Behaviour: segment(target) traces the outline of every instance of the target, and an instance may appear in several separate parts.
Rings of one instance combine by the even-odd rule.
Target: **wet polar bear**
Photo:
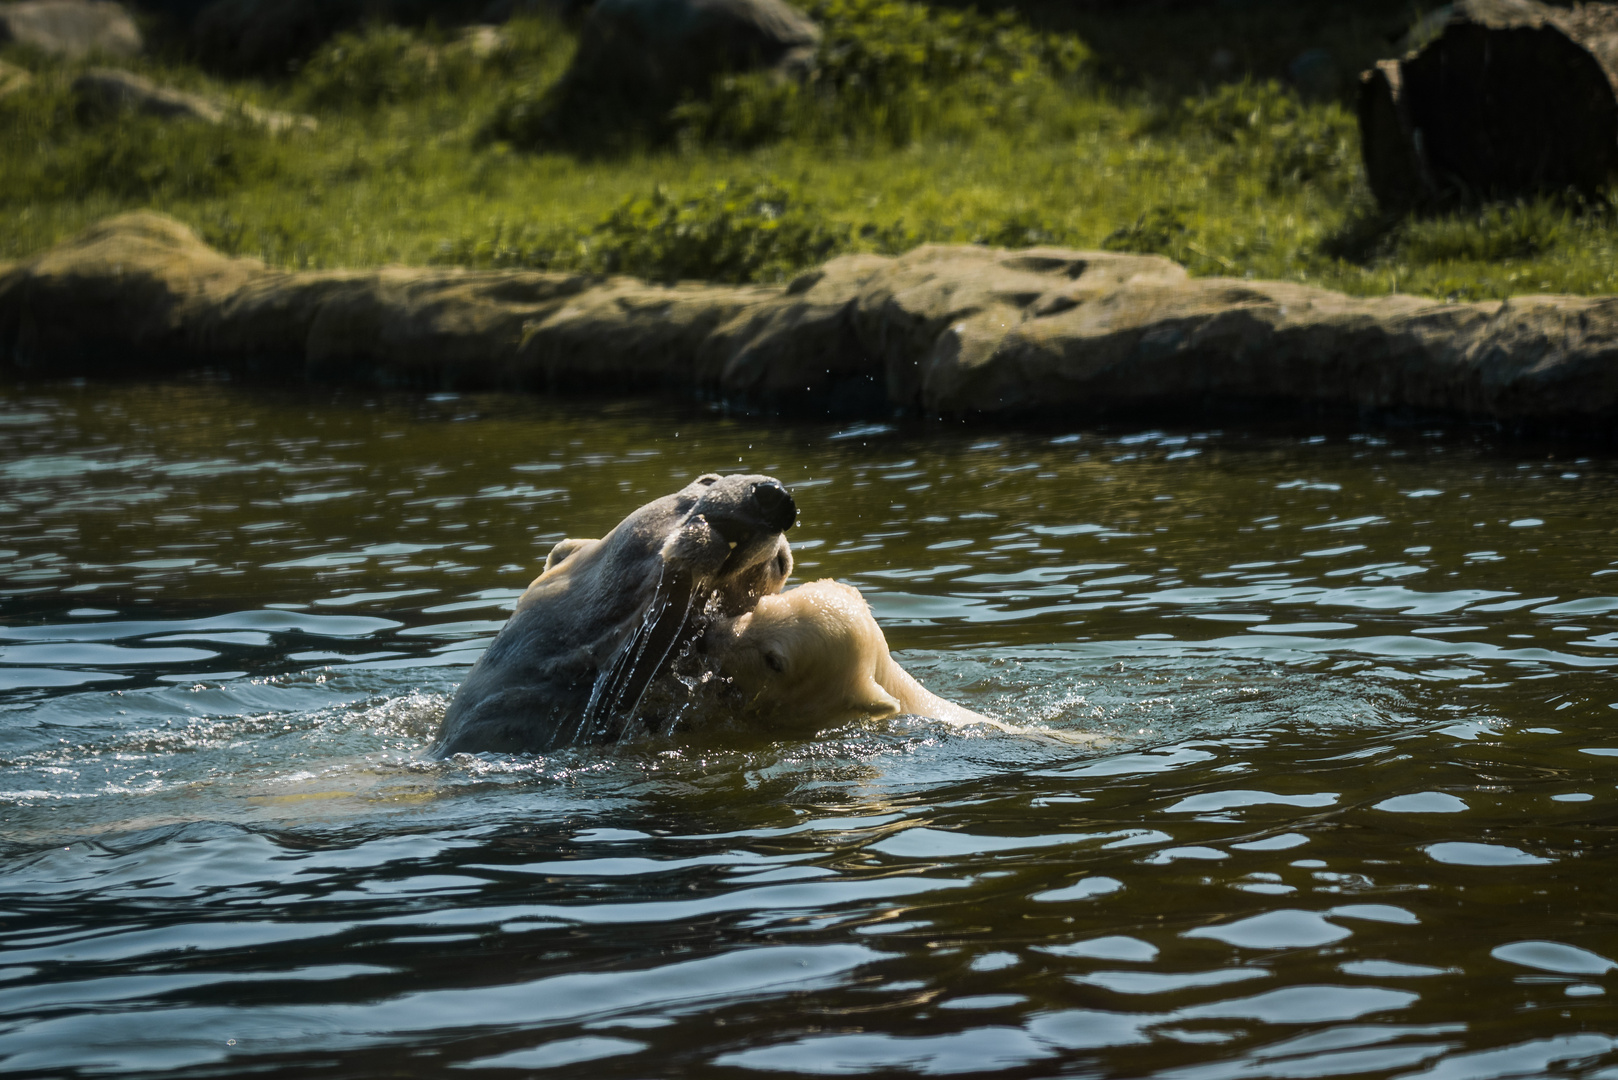
[[[552,550],[541,573],[519,600],[512,616],[470,672],[448,708],[433,752],[441,756],[465,752],[542,752],[582,741],[613,741],[630,734],[653,685],[676,657],[698,643],[711,620],[745,615],[761,597],[779,592],[791,571],[792,557],[784,533],[796,521],[797,509],[788,491],[772,476],[708,474],[675,493],[641,506],[601,539],[564,539]]]
[[[1066,743],[1091,744],[1096,735],[1015,726],[970,710],[932,694],[892,658],[884,634],[857,588],[824,578],[781,593],[761,596],[751,611],[712,622],[705,635],[704,648],[740,698],[742,716],[776,731],[818,729],[865,717],[883,719],[901,715],[922,716],[959,726],[984,725],[1014,734],[1049,738]]]
[[[863,717],[880,719],[903,715],[922,716],[958,725],[982,724],[1021,734],[1024,730],[964,708],[930,693],[893,659],[881,629],[857,588],[825,578],[786,592],[760,597],[751,611],[714,622],[706,633],[704,647],[741,697],[743,714],[773,729],[829,726]]]

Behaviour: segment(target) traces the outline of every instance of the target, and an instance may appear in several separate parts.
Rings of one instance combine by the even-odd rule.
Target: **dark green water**
[[[1618,459],[1449,433],[1011,432],[947,425],[846,427],[747,420],[666,408],[525,400],[279,396],[201,385],[0,390],[0,1071],[9,1076],[475,1075],[694,1076],[985,1074],[1138,1078],[1618,1076],[1614,806],[1618,804]],[[798,580],[834,575],[864,590],[902,661],[936,693],[1034,729],[1107,735],[1098,746],[907,720],[830,730],[814,741],[704,737],[526,758],[429,761],[423,754],[449,694],[558,537],[600,534],[636,505],[713,470],[773,473],[795,491]]]

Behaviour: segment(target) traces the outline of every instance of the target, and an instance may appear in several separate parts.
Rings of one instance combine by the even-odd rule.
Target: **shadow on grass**
[[[1320,242],[1320,250],[1326,256],[1364,267],[1383,260],[1428,264],[1451,262],[1506,263],[1538,259],[1559,249],[1580,246],[1613,227],[1616,193],[1594,199],[1570,191],[1527,199],[1486,202],[1456,200],[1418,212],[1394,215],[1367,203],[1354,209],[1337,228]]]
[[[1368,265],[1387,252],[1391,242],[1407,219],[1405,215],[1386,212],[1373,205],[1364,205],[1351,212],[1336,230],[1328,234],[1321,240],[1319,249],[1326,257],[1342,260],[1358,266]]]

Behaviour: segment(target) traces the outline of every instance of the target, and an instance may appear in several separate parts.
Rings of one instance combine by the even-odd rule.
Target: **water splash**
[[[571,741],[576,743],[588,737],[600,738],[611,735],[615,726],[620,737],[627,732],[651,686],[681,645],[690,642],[692,618],[698,595],[708,593],[689,574],[665,563],[660,571],[659,580],[642,619],[598,677]]]

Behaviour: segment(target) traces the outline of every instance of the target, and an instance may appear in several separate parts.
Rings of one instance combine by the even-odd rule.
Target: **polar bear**
[[[601,539],[564,539],[549,554],[544,569],[518,601],[514,613],[467,676],[447,710],[434,751],[439,757],[464,752],[543,752],[577,742],[619,740],[646,719],[640,712],[654,683],[668,674],[672,661],[699,641],[711,620],[740,618],[762,597],[780,592],[792,569],[792,555],[784,534],[796,520],[797,508],[788,490],[771,476],[707,474],[677,492],[641,506]]]
[[[743,716],[768,730],[790,733],[827,727],[861,717],[882,718],[915,714],[957,725],[981,724],[1022,735],[1025,731],[947,701],[926,690],[891,657],[884,635],[858,589],[826,578],[784,592],[760,597],[750,611],[712,623],[705,635],[703,648],[740,696]]]

